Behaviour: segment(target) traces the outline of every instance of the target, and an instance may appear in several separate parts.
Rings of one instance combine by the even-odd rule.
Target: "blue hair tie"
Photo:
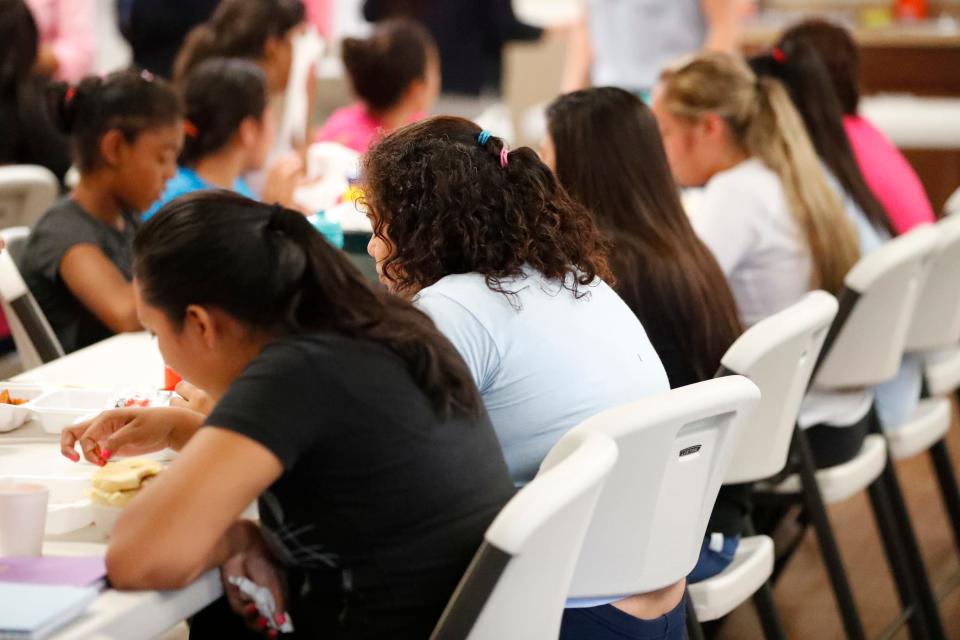
[[[491,133],[484,129],[477,136],[477,140],[480,146],[485,146],[491,137]]]

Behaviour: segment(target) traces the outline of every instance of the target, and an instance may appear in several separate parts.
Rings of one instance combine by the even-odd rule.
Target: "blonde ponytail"
[[[844,212],[841,201],[831,188],[801,119],[784,87],[775,78],[758,79],[743,61],[728,54],[704,53],[681,60],[663,73],[661,95],[667,109],[678,117],[695,120],[708,113],[715,113],[725,120],[736,143],[748,154],[759,159],[779,177],[791,212],[809,247],[813,266],[810,288],[820,288],[836,293],[842,289],[844,276],[859,258],[857,230]]]

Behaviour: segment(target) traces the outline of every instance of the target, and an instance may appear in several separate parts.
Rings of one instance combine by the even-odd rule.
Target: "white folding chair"
[[[0,304],[8,321],[21,364],[25,371],[34,368],[63,356],[64,352],[56,335],[50,326],[44,314],[28,289],[10,253],[22,251],[30,232],[26,227],[0,230],[0,236],[6,244],[6,248],[0,253]]]
[[[951,215],[960,212],[960,188],[958,188],[947,200],[944,206],[944,214]]]
[[[59,193],[59,184],[55,175],[44,167],[33,165],[0,166],[0,228],[20,226],[32,226],[55,201]]]
[[[729,376],[679,388],[604,412],[590,418],[564,435],[543,461],[540,473],[548,473],[580,439],[589,434],[604,434],[614,439],[620,452],[617,463],[606,482],[583,545],[570,590],[571,598],[620,598],[662,589],[684,579],[695,567],[715,500],[740,436],[741,427],[761,397],[755,384],[740,376]]]
[[[935,470],[945,507],[952,526],[956,546],[960,551],[960,490],[945,440],[952,420],[951,394],[960,399],[960,287],[957,276],[960,272],[960,214],[942,218],[934,227],[938,234],[937,250],[931,262],[930,271],[920,294],[906,343],[906,350],[924,359],[924,376],[923,397],[913,418],[895,431],[886,435],[893,459],[904,459],[928,450]]]
[[[759,387],[762,397],[756,409],[743,426],[743,432],[725,479],[725,484],[753,483],[780,474],[786,464],[800,406],[831,323],[837,312],[837,299],[824,291],[815,291],[808,294],[799,302],[751,327],[734,343],[723,357],[721,375],[737,374],[747,377]],[[752,524],[748,523],[748,535],[741,540],[732,563],[718,575],[688,587],[698,621],[719,620],[753,596],[766,639],[786,637],[775,610],[769,583],[774,565],[774,545],[769,536],[752,534]]]
[[[801,493],[816,532],[848,637],[864,638],[864,631],[823,504],[836,502],[867,489],[903,609],[908,613],[912,633],[921,637],[928,630],[942,634],[942,626],[886,443],[871,405],[872,434],[867,436],[859,454],[852,461],[816,471],[804,431],[798,428],[794,438],[797,474],[771,488],[778,493]],[[813,378],[813,387],[827,392],[869,387],[892,379],[899,369],[915,309],[937,242],[937,233],[929,224],[897,238],[860,260],[846,276],[844,290],[839,297],[839,311],[829,333]]]
[[[608,436],[584,433],[572,446],[568,446],[550,471],[540,474],[511,499],[487,530],[484,541],[452,597],[431,636],[431,640],[502,640],[506,638],[523,638],[527,640],[556,640],[571,579],[584,537],[602,488],[617,459],[617,447]]]

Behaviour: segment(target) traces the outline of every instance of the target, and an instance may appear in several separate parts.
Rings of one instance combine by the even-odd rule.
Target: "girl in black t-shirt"
[[[428,319],[408,303],[373,286],[298,213],[226,193],[198,192],[171,202],[144,226],[135,243],[135,280],[140,318],[156,336],[165,361],[217,402],[209,417],[183,408],[113,411],[63,433],[64,455],[78,460],[74,447],[78,440],[87,459],[102,464],[114,454],[138,453],[170,446],[182,449],[178,459],[125,510],[113,532],[106,560],[112,585],[130,589],[181,588],[211,567],[221,566],[224,577],[242,575],[270,588],[302,638],[427,638],[493,518],[513,489],[498,443],[466,365]],[[211,611],[195,619],[191,636],[239,637]],[[226,594],[235,612],[246,613],[249,602],[225,579]],[[237,519],[249,503],[259,497],[261,525]],[[283,621],[252,620],[260,630]]]
[[[48,88],[50,118],[71,141],[80,180],[70,195],[50,208],[34,226],[19,266],[26,282],[67,352],[73,351],[120,332],[139,330],[131,280],[131,248],[138,223],[135,216],[160,196],[166,181],[173,175],[183,136],[182,112],[179,99],[169,85],[146,72],[118,72],[102,78],[90,75],[74,87],[61,82]]]

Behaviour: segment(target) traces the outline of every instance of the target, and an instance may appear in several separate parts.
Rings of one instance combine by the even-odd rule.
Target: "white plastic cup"
[[[49,492],[45,485],[7,482],[0,484],[0,557],[17,557],[40,556],[43,542]]]

